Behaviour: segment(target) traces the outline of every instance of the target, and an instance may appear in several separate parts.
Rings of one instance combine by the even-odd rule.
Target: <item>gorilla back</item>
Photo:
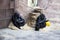
[[[35,31],[36,30],[40,30],[38,29],[46,27],[46,19],[44,14],[42,14],[39,16],[38,17],[36,21]]]
[[[15,13],[12,17],[12,22],[14,25],[15,26],[19,28],[20,30],[20,27],[25,25],[25,20],[17,13]]]

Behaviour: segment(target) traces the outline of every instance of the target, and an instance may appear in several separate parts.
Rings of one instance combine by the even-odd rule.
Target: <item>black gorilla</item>
[[[12,22],[14,25],[15,26],[19,28],[20,30],[20,27],[25,25],[25,20],[22,18],[21,17],[18,13],[15,13],[12,17]]]
[[[40,14],[42,15],[39,15],[36,21],[36,23],[35,30],[38,31],[39,31],[40,28],[42,28],[46,27],[46,23],[44,22],[46,22],[46,18],[44,14]]]

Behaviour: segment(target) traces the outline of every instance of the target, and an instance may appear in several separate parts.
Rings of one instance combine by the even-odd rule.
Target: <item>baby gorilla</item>
[[[46,27],[46,21],[47,21],[45,16],[42,12],[42,9],[37,8],[32,12],[39,13],[41,14],[37,17],[35,26],[35,30],[38,31],[39,31],[40,28],[42,28]]]
[[[20,27],[25,25],[25,20],[22,18],[21,17],[18,13],[15,13],[12,17],[12,22],[14,25],[15,26],[20,29]]]
[[[44,14],[40,14],[37,19],[36,22],[35,30],[38,31],[39,31],[40,28],[42,28],[46,27],[46,18]]]

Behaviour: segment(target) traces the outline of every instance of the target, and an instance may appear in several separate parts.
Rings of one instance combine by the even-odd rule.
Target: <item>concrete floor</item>
[[[59,28],[60,25],[58,24],[56,24],[52,23],[50,27],[47,27],[43,29],[40,29],[40,31],[33,31],[35,30],[30,28],[28,29],[17,30],[13,30],[8,28],[4,29],[0,29],[0,40],[60,40],[60,26]],[[26,25],[25,24],[25,26],[26,26]]]

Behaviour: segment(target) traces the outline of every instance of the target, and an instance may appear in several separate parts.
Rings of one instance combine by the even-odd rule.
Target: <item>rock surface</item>
[[[4,29],[0,29],[0,40],[60,40],[60,25],[58,24],[51,23],[51,26],[49,27],[43,28],[45,29],[41,29],[38,31],[34,31],[34,29],[30,29],[29,27],[29,30],[26,26],[25,24],[25,29],[20,30],[19,28],[19,30],[15,29],[17,30],[12,30],[8,28]]]

